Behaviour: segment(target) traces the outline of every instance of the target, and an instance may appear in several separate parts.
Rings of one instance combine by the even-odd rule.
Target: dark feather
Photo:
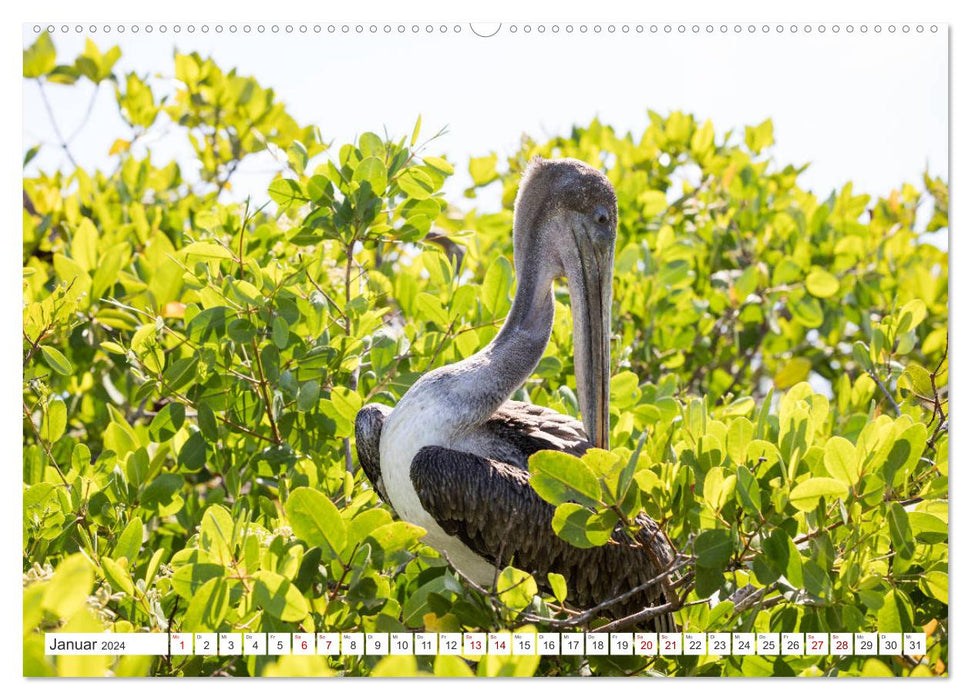
[[[584,549],[574,547],[558,537],[552,529],[554,507],[539,497],[529,484],[528,472],[522,468],[476,455],[430,445],[420,450],[412,462],[411,478],[423,506],[446,532],[458,538],[473,551],[500,568],[509,563],[535,574],[538,585],[548,590],[546,574],[554,571],[564,576],[568,586],[570,604],[582,609],[590,608],[619,595],[653,578],[666,569],[675,556],[670,544],[655,522],[645,515],[639,517],[638,547],[630,547],[630,541],[620,526],[614,533],[614,541],[604,546]],[[605,616],[619,618],[675,599],[668,586],[657,585],[603,611]],[[675,630],[673,618],[668,614],[653,619],[647,626],[658,631]]]
[[[525,468],[530,455],[540,450],[547,449],[561,451],[580,456],[593,446],[588,441],[582,423],[576,419],[541,406],[514,401],[506,401],[484,425],[484,429],[495,439],[503,441],[514,448],[520,454],[515,465]]]
[[[383,501],[389,504],[389,500],[384,490],[380,467],[380,443],[382,427],[385,419],[391,412],[393,408],[380,404],[373,403],[366,405],[360,409],[355,418],[355,437],[359,462],[368,479]]]

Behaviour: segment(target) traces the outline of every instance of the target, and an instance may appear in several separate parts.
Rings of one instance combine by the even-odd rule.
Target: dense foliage
[[[569,675],[586,663],[595,674],[760,675],[938,675],[946,672],[948,611],[947,256],[924,235],[947,226],[947,184],[934,176],[879,198],[844,187],[824,200],[798,186],[800,168],[771,162],[771,121],[732,135],[683,113],[653,114],[640,134],[620,134],[598,121],[545,143],[529,140],[506,163],[489,154],[467,164],[474,183],[464,203],[445,201],[441,188],[454,169],[419,127],[401,140],[364,132],[354,144],[326,144],[316,129],[297,124],[271,90],[199,56],[177,54],[169,71],[179,89],[164,95],[148,76],[115,74],[118,49],[103,53],[92,43],[71,63],[60,63],[46,34],[23,54],[29,89],[89,91],[111,87],[129,131],[115,141],[111,172],[73,168],[23,179],[24,674],[211,675],[348,674]],[[543,596],[529,574],[508,568],[493,591],[475,590],[420,541],[421,528],[395,520],[355,464],[352,423],[357,410],[371,400],[393,405],[423,371],[470,355],[493,338],[511,304],[511,209],[520,172],[534,154],[577,157],[604,169],[618,190],[620,217],[616,257],[610,454],[535,457],[531,469],[566,486],[543,491],[557,505],[556,531],[579,546],[598,546],[617,522],[647,510],[686,556],[676,577],[685,602],[676,617],[686,631],[928,631],[930,652],[924,659],[815,657],[549,658],[298,657],[43,657],[43,631],[341,631],[557,629],[570,624],[563,579],[549,581],[555,596]],[[566,289],[558,290],[554,338],[535,373],[516,397],[577,415]],[[234,202],[231,180],[241,162],[265,150],[280,164],[265,202]],[[135,154],[158,128],[184,133],[198,157],[198,173]],[[501,188],[502,208],[471,209],[481,191]],[[928,225],[918,225],[919,202],[934,210]],[[594,629],[605,622],[589,615],[577,628]]]

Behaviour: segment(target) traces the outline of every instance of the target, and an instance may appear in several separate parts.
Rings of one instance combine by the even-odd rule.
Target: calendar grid
[[[451,655],[472,656],[577,656],[636,655],[648,657],[711,656],[899,656],[922,657],[927,652],[927,636],[922,632],[804,632],[713,633],[693,632],[673,633],[521,632],[507,631],[487,632],[438,633],[420,632],[367,632],[266,633],[260,632],[181,633],[46,633],[45,649],[49,655],[77,655],[92,654],[131,655],[275,656],[298,655],[340,656]]]

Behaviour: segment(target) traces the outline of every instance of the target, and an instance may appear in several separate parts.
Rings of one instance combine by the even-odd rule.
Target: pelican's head
[[[574,356],[578,396],[583,422],[590,441],[597,447],[608,448],[609,432],[610,311],[611,307],[613,258],[617,226],[616,194],[609,180],[599,171],[579,160],[534,158],[525,170],[516,200],[514,230],[514,251],[517,273],[521,280],[524,267],[536,268],[531,272],[541,279],[566,278],[570,294],[574,326]]]

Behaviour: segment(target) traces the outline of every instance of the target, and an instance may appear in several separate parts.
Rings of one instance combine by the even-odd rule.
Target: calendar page
[[[659,20],[641,17],[537,21],[329,20],[322,5],[315,20],[263,20],[151,21],[39,18],[22,26],[22,168],[23,676],[122,677],[622,676],[930,677],[948,675],[949,203],[949,24],[939,21]]]

